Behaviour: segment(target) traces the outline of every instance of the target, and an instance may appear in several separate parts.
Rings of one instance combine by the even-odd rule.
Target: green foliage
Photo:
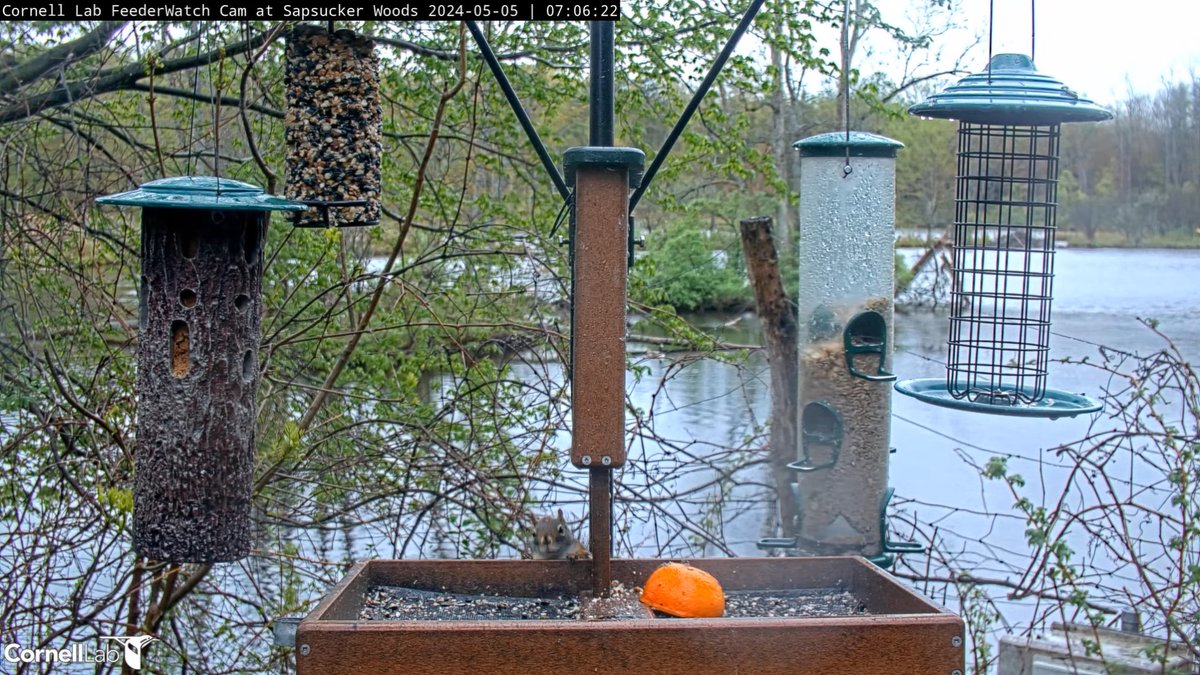
[[[641,277],[631,287],[631,297],[639,302],[669,305],[677,311],[690,311],[710,309],[730,309],[746,302],[749,296],[749,289],[738,265],[742,258],[736,240],[721,241],[710,231],[693,224],[680,224],[668,231],[654,233],[648,243],[649,251],[637,260],[634,273]]]
[[[995,656],[991,643],[991,634],[1002,617],[991,598],[978,586],[966,584],[959,584],[959,600],[961,608],[961,616],[966,626],[967,632],[970,662],[973,666],[972,671],[978,675],[983,675],[989,671]]]
[[[957,125],[954,121],[921,119],[906,114],[900,105],[885,109],[891,114],[885,117],[880,129],[881,133],[904,143],[905,147],[899,152],[896,165],[896,228],[924,230],[937,236],[953,221],[954,211],[957,138]]]

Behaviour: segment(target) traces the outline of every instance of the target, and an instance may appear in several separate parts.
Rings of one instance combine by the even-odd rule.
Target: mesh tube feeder
[[[379,88],[379,63],[372,40],[348,30],[331,31],[315,25],[297,24],[287,39],[285,70],[286,110],[285,123],[286,155],[286,195],[313,208],[295,215],[293,225],[300,227],[352,227],[378,224],[381,212],[382,115]]]
[[[959,120],[953,260],[954,274],[945,379],[906,380],[895,384],[898,391],[926,402],[951,408],[1007,415],[1057,418],[1099,411],[1101,404],[1087,397],[1048,388],[1047,381],[1056,223],[1060,128],[1062,123],[1103,121],[1113,117],[1109,111],[1081,97],[1054,78],[1038,73],[1028,56],[1001,53],[993,58],[986,72],[969,75],[942,92],[909,108],[910,115]]]
[[[208,177],[178,177],[151,181],[132,191],[98,198],[97,203],[141,207],[141,278],[139,292],[139,337],[137,349],[137,439],[134,502],[133,542],[136,553],[149,559],[174,562],[228,562],[248,555],[253,534],[250,510],[255,448],[255,398],[260,377],[259,350],[264,241],[269,211],[304,211],[305,205],[265,194],[260,188],[238,181]]]

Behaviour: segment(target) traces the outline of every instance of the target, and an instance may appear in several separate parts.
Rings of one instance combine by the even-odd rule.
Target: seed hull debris
[[[576,597],[524,597],[446,593],[391,586],[377,586],[366,592],[359,620],[377,621],[600,620],[628,620],[649,618],[644,609],[635,599],[639,589],[617,590],[613,599],[590,604]],[[825,589],[732,591],[726,593],[726,618],[785,618],[851,616],[870,614],[861,600],[845,589]]]

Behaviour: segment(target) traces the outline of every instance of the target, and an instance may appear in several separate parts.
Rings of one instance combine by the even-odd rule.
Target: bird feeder
[[[97,203],[142,207],[141,281],[139,291],[139,336],[137,352],[137,433],[133,541],[136,553],[148,559],[177,562],[220,562],[240,559],[249,553],[251,538],[250,503],[254,461],[256,391],[260,377],[259,348],[264,239],[269,211],[303,211],[305,205],[264,194],[261,189],[238,181],[208,177],[179,177],[152,181],[133,191],[98,198]]]
[[[1101,405],[1090,398],[1047,388],[1047,380],[1055,242],[1060,124],[1110,120],[1112,113],[1081,97],[1054,78],[1038,73],[1028,56],[1002,53],[992,59],[986,72],[974,74],[908,110],[912,115],[959,120],[953,262],[953,279],[946,379],[907,380],[896,385],[897,391],[937,405],[973,411],[1035,417],[1070,416],[1098,411]]]
[[[295,638],[297,675],[390,675],[476,673],[523,675],[530,673],[695,675],[736,673],[896,675],[951,674],[964,671],[963,620],[930,602],[864,559],[851,557],[696,559],[690,563],[718,579],[730,604],[740,598],[758,598],[757,605],[770,607],[773,599],[802,598],[809,603],[832,589],[850,594],[859,612],[820,616],[744,615],[715,618],[573,618],[495,617],[491,611],[475,617],[371,619],[366,598],[380,588],[405,589],[435,601],[442,593],[447,605],[464,599],[496,611],[534,597],[548,605],[585,595],[592,581],[587,564],[562,560],[374,560],[358,563],[298,625]],[[656,559],[613,560],[613,578],[628,588],[642,585],[667,561]]]
[[[293,224],[299,227],[357,226],[377,224],[380,218],[382,116],[379,89],[379,63],[372,40],[348,30],[333,30],[302,23],[293,29],[287,41],[285,72],[287,107],[285,120],[287,196],[314,208],[297,214]]]
[[[788,466],[798,472],[797,487],[800,502],[799,547],[810,553],[877,555],[881,553],[880,507],[887,484],[891,403],[893,323],[895,158],[903,143],[874,134],[837,132],[815,136],[795,143],[800,155],[798,342],[799,365],[798,408],[799,459]]]

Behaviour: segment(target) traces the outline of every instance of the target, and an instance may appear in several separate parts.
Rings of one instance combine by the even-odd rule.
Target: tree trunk
[[[780,273],[777,254],[772,235],[772,221],[768,216],[741,221],[741,241],[762,327],[763,339],[771,375],[772,406],[769,441],[771,470],[777,490],[783,537],[796,535],[797,507],[791,487],[796,473],[786,466],[797,459],[796,421],[797,417],[797,330],[794,309],[785,292]]]

